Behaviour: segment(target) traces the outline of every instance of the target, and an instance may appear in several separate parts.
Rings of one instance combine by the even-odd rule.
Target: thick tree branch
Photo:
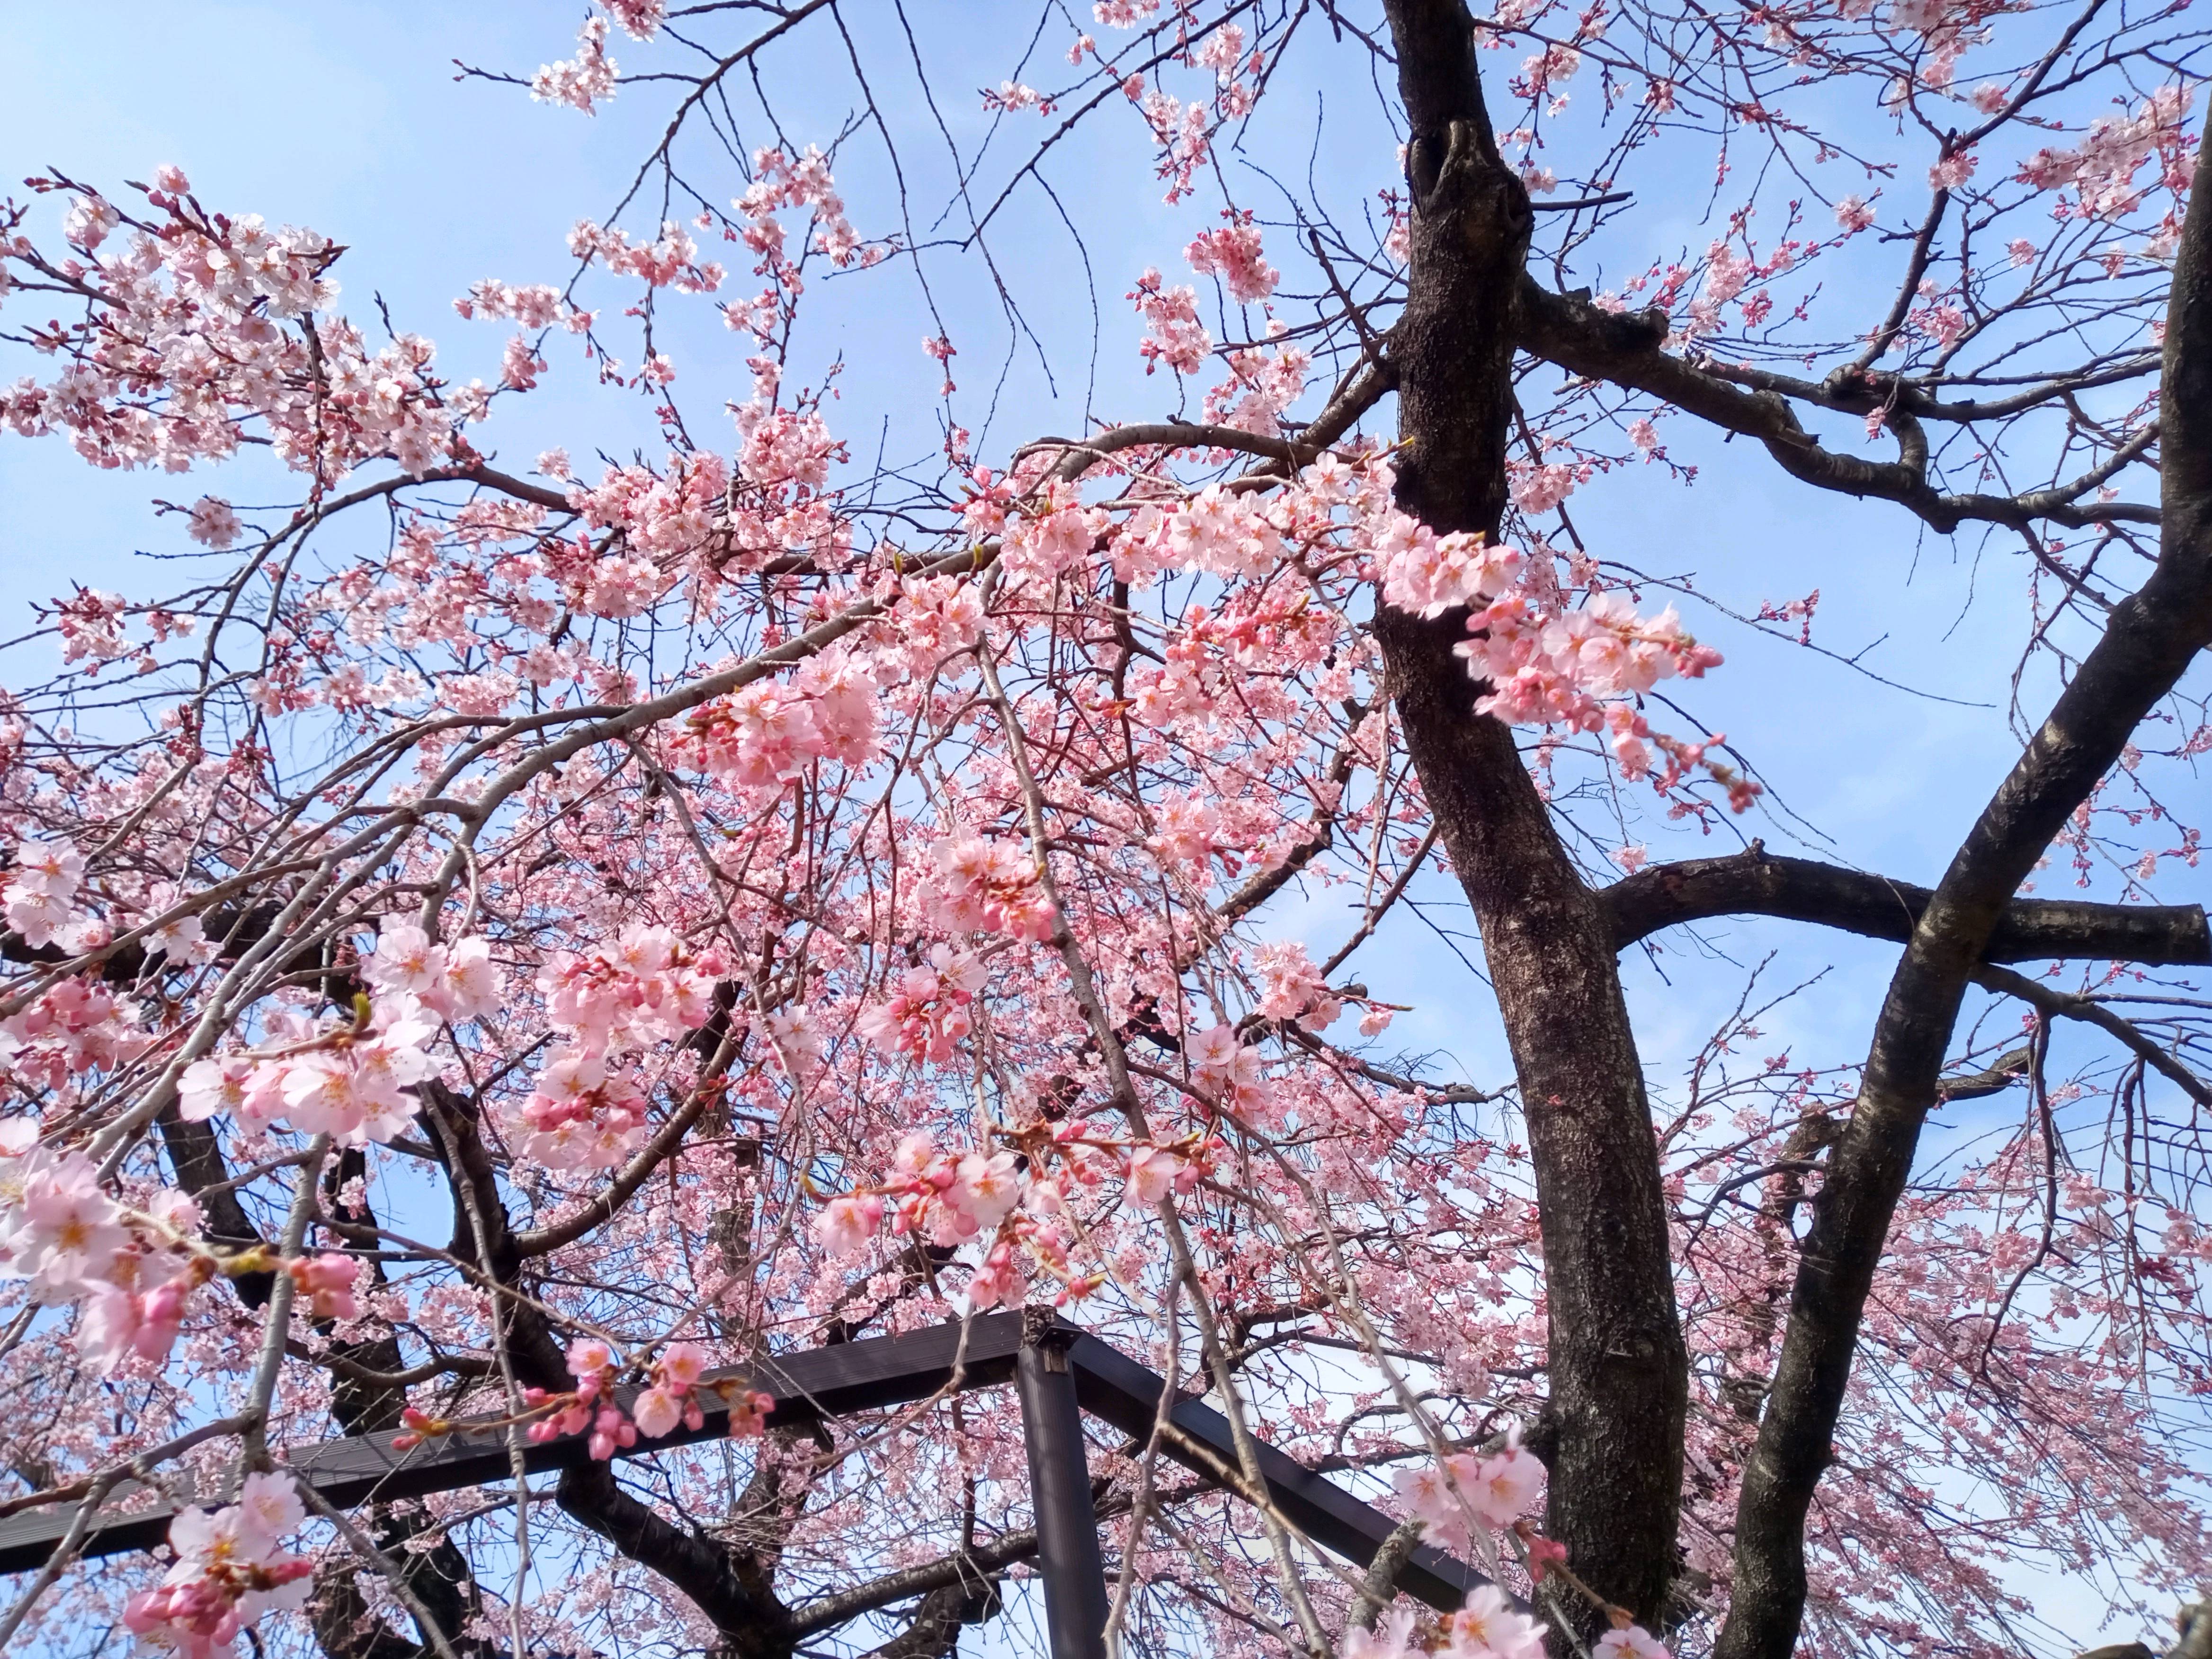
[[[1786,398],[1771,390],[1747,390],[1662,349],[1668,326],[1664,313],[1611,313],[1577,295],[1554,294],[1524,275],[1520,289],[1518,345],[1577,375],[1641,390],[1728,430],[1759,439],[1777,462],[1794,477],[1822,489],[1897,501],[1944,534],[1971,520],[2025,527],[2041,520],[2074,527],[2112,522],[2158,523],[2159,509],[2145,505],[2116,502],[2080,503],[2118,468],[2097,468],[2058,487],[2015,496],[1944,493],[1928,482],[1926,446],[1910,410],[1893,422],[1907,459],[1880,463],[1827,450],[1805,430]]]
[[[1732,1607],[1716,1648],[1717,1659],[1786,1659],[1796,1645],[1805,1601],[1804,1521],[1830,1450],[1856,1349],[1862,1315],[1927,1113],[1938,1094],[1943,1057],[1964,994],[2019,886],[2070,815],[2116,762],[2139,721],[2172,690],[2212,636],[2212,165],[2201,150],[2172,280],[2164,359],[2161,541],[2158,562],[2142,589],[2112,608],[2106,630],[1967,836],[1918,921],[1888,989],[1850,1123],[1834,1151],[1799,1262],[1787,1331],[1766,1412],[1740,1490]]]
[[[1002,1605],[994,1579],[951,1585],[930,1592],[923,1597],[904,1632],[892,1640],[870,1650],[864,1659],[950,1659],[957,1651],[961,1627],[984,1622],[996,1614]]]
[[[1426,620],[1382,605],[1374,627],[1407,744],[1449,860],[1477,918],[1527,1116],[1545,1264],[1551,1390],[1547,1530],[1568,1546],[1577,1571],[1605,1595],[1656,1626],[1675,1568],[1688,1364],[1674,1295],[1665,1200],[1639,1061],[1623,997],[1609,915],[1570,860],[1508,727],[1473,710],[1477,690],[1452,647],[1466,635],[1464,611]],[[1407,171],[1413,211],[1406,306],[1392,337],[1403,439],[1400,504],[1437,531],[1498,533],[1505,505],[1514,354],[1522,337],[1515,314],[1533,222],[1524,186],[1498,153],[1476,68],[1473,22],[1462,0],[1388,0],[1408,129]]]
[[[2131,1023],[2096,1001],[2047,986],[2005,968],[1986,967],[1972,976],[1984,988],[2020,999],[2048,1018],[2069,1018],[2096,1026],[2118,1040],[2130,1051],[2175,1084],[2201,1106],[2212,1108],[2212,1087]],[[1956,1088],[1946,1087],[1947,1097],[1957,1097]]]
[[[782,1608],[763,1603],[743,1581],[730,1552],[713,1539],[684,1530],[621,1488],[609,1463],[588,1461],[565,1469],[557,1487],[557,1502],[563,1510],[608,1540],[617,1551],[659,1574],[697,1605],[723,1635],[727,1652],[748,1659],[778,1659],[790,1651]]]
[[[1033,1558],[1038,1547],[1035,1529],[1024,1528],[966,1552],[896,1572],[799,1609],[792,1629],[799,1638],[836,1628],[866,1614],[921,1595],[953,1588],[971,1588],[994,1582],[1008,1565]],[[1129,1508],[1126,1497],[1116,1505],[1100,1508],[1100,1518]]]
[[[1880,410],[1901,411],[1920,420],[1959,424],[2002,419],[2063,400],[2079,392],[2148,377],[2158,369],[2158,352],[2147,348],[2096,360],[2079,371],[2036,383],[2008,395],[1977,399],[1942,400],[1910,376],[1840,369],[1818,381],[1741,363],[1711,361],[1698,365],[1704,373],[1756,391],[1765,390],[1826,409],[1863,416]]]
[[[166,954],[138,939],[76,955],[52,944],[32,947],[19,933],[0,928],[0,961],[57,968],[77,961],[106,984],[131,986],[150,969],[157,973],[166,970]],[[231,964],[263,940],[283,910],[281,902],[265,902],[243,904],[217,904],[202,914],[207,937],[216,943],[217,963]],[[323,994],[331,1001],[344,1005],[362,986],[350,974],[331,969],[319,945],[297,949],[273,968],[278,975],[304,974],[323,969]],[[243,885],[234,878],[227,886]]]
[[[1870,937],[1905,942],[1934,896],[1929,888],[1818,862],[1770,854],[1756,842],[1746,853],[1650,866],[1601,890],[1601,897],[1613,920],[1617,949],[1626,947],[1669,926],[1729,915],[1760,915],[1814,923]],[[1981,957],[1992,963],[2084,958],[2163,965],[2212,964],[2212,929],[2201,906],[2130,906],[2014,897],[2004,906]]]

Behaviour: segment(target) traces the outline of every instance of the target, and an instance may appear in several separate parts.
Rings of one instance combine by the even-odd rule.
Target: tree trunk
[[[1464,611],[1428,622],[1383,607],[1376,628],[1407,749],[1478,922],[1522,1091],[1537,1187],[1547,1298],[1549,1404],[1539,1445],[1552,1469],[1547,1532],[1569,1547],[1571,1563],[1592,1586],[1650,1626],[1659,1624],[1674,1566],[1688,1375],[1671,1279],[1666,1209],[1644,1082],[1619,977],[1610,917],[1571,863],[1507,726],[1472,709],[1478,691],[1451,647],[1466,635]],[[1462,0],[1395,0],[1388,6],[1412,137],[1407,160],[1414,209],[1407,304],[1391,342],[1401,398],[1401,504],[1435,530],[1497,535],[1505,505],[1515,313],[1533,218],[1525,190],[1497,152],[1476,73],[1472,24]]]

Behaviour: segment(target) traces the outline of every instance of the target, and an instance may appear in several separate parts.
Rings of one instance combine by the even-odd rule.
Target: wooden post
[[[1026,1310],[1016,1370],[1031,1483],[1052,1659],[1105,1659],[1104,1631],[1109,1606],[1075,1378],[1068,1364],[1067,1347],[1079,1333],[1057,1326],[1048,1309]]]

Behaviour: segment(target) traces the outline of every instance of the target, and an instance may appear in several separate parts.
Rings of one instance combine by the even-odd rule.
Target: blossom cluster
[[[1228,377],[1206,392],[1202,405],[1206,419],[1261,435],[1279,436],[1283,416],[1304,392],[1312,356],[1301,347],[1283,344],[1271,350],[1257,347],[1237,347],[1223,354]],[[1269,334],[1276,333],[1279,325],[1271,322]]]
[[[586,220],[578,222],[568,234],[569,251],[581,259],[596,261],[614,274],[638,278],[654,287],[671,287],[684,293],[712,293],[718,289],[726,272],[717,262],[699,260],[697,243],[678,222],[664,221],[659,237],[651,242],[633,243],[625,231]]]
[[[1476,708],[1510,723],[1564,726],[1571,732],[1607,732],[1624,776],[1634,781],[1650,776],[1663,793],[1701,765],[1728,790],[1731,808],[1744,811],[1759,792],[1759,785],[1705,758],[1717,738],[1689,744],[1654,732],[1635,702],[1666,678],[1700,677],[1723,661],[1720,653],[1688,635],[1673,605],[1645,617],[1622,592],[1589,587],[1579,606],[1565,605],[1550,556],[1534,561],[1479,537],[1436,534],[1395,511],[1372,515],[1370,525],[1386,600],[1426,617],[1468,606],[1468,638],[1454,647],[1484,690]],[[1666,758],[1655,772],[1652,747]]]
[[[167,1540],[175,1559],[160,1586],[131,1597],[123,1620],[133,1635],[172,1647],[183,1659],[214,1659],[234,1651],[234,1638],[266,1612],[301,1607],[307,1599],[313,1563],[285,1550],[282,1541],[305,1524],[306,1512],[290,1476],[258,1472],[244,1477],[238,1502],[210,1514],[193,1505],[181,1510],[171,1523]]]
[[[0,1121],[0,1273],[25,1280],[34,1297],[49,1304],[83,1303],[82,1347],[88,1360],[102,1374],[112,1372],[130,1355],[156,1363],[167,1356],[179,1332],[191,1291],[213,1275],[211,1260],[192,1247],[200,1217],[191,1197],[171,1188],[156,1191],[136,1211],[117,1201],[103,1187],[95,1166],[78,1151],[53,1152],[39,1145],[37,1121],[20,1117]]]
[[[1375,544],[1384,599],[1394,605],[1425,617],[1436,617],[1452,609],[1489,602],[1508,591],[1520,575],[1523,562],[1521,554],[1478,534],[1455,533],[1439,535],[1405,514],[1393,514],[1382,519]]]
[[[888,1217],[895,1235],[916,1235],[943,1249],[977,1243],[982,1253],[966,1288],[970,1310],[1020,1305],[1028,1293],[1030,1267],[1041,1267],[1062,1281],[1061,1301],[1085,1295],[1098,1281],[1077,1274],[1069,1259],[1069,1236],[1059,1219],[1079,1194],[1098,1192],[1118,1176],[1124,1203],[1146,1209],[1195,1190],[1224,1147],[1218,1139],[1199,1133],[1174,1141],[1099,1139],[1088,1120],[1074,1118],[1011,1134],[1014,1148],[943,1149],[926,1130],[902,1138],[884,1181],[831,1199],[816,1219],[816,1237],[833,1260],[851,1261],[862,1255]]]
[[[988,1240],[968,1288],[969,1307],[976,1312],[1000,1304],[1018,1306],[1028,1291],[1025,1267],[1009,1223],[1033,1185],[1030,1175],[1014,1152],[979,1148],[963,1152],[941,1152],[932,1136],[921,1132],[901,1140],[887,1181],[880,1187],[834,1200],[817,1219],[817,1236],[832,1256],[845,1260],[861,1255],[886,1215],[886,1198],[896,1232],[918,1234],[936,1244],[951,1247],[981,1239]]]
[[[8,928],[20,934],[32,949],[41,949],[55,942],[70,928],[71,904],[82,881],[85,863],[80,851],[65,838],[42,842],[25,842],[17,847],[6,884],[0,885],[0,909]]]
[[[679,1424],[696,1432],[704,1424],[700,1384],[707,1366],[704,1351],[685,1340],[669,1343],[652,1365],[647,1383],[625,1412],[612,1391],[617,1371],[613,1349],[602,1339],[586,1338],[570,1345],[566,1361],[577,1388],[555,1403],[556,1409],[532,1425],[529,1437],[538,1442],[590,1431],[590,1455],[602,1461],[645,1438],[659,1438],[673,1431]],[[758,1435],[774,1403],[768,1395],[745,1389],[728,1395],[732,1436]],[[525,1400],[534,1409],[546,1407],[550,1398],[542,1389],[530,1389]]]
[[[1543,1659],[1547,1626],[1517,1610],[1497,1584],[1483,1584],[1470,1593],[1462,1608],[1445,1618],[1434,1645],[1423,1645],[1417,1634],[1415,1613],[1405,1607],[1382,1616],[1372,1630],[1358,1628],[1349,1631],[1339,1650],[1344,1659],[1413,1659],[1425,1655],[1432,1659]]]
[[[707,1354],[697,1344],[682,1340],[667,1343],[644,1371],[644,1385],[625,1406],[616,1388],[625,1368],[611,1344],[601,1338],[586,1336],[570,1344],[565,1363],[575,1386],[558,1394],[537,1386],[523,1389],[521,1421],[527,1421],[526,1437],[538,1443],[568,1436],[588,1435],[586,1448],[591,1457],[604,1462],[647,1439],[659,1439],[681,1426],[696,1432],[704,1428],[708,1394],[727,1410],[729,1436],[741,1438],[762,1434],[775,1401],[770,1395],[726,1382],[706,1384]],[[393,1449],[404,1452],[461,1425],[410,1407],[402,1413],[402,1431],[392,1437]]]
[[[1501,1532],[1510,1529],[1522,1544],[1532,1577],[1538,1585],[1565,1579],[1578,1594],[1589,1594],[1565,1569],[1565,1547],[1534,1533],[1522,1518],[1534,1507],[1545,1481],[1543,1466],[1519,1443],[1517,1427],[1509,1431],[1504,1445],[1492,1453],[1460,1452],[1397,1474],[1393,1486],[1413,1517],[1423,1522],[1425,1540],[1465,1556],[1474,1545],[1476,1528]],[[1484,1584],[1470,1594],[1462,1609],[1446,1617],[1432,1640],[1421,1640],[1410,1610],[1384,1616],[1373,1631],[1352,1631],[1342,1649],[1346,1659],[1541,1659],[1547,1627],[1516,1607],[1496,1584]],[[1595,1650],[1606,1659],[1669,1659],[1667,1649],[1618,1609],[1610,1609],[1613,1625]],[[1496,1547],[1486,1534],[1480,1553],[1490,1556]]]
[[[1470,1547],[1474,1523],[1494,1529],[1509,1528],[1532,1509],[1543,1487],[1544,1472],[1541,1463],[1512,1437],[1508,1443],[1492,1454],[1455,1453],[1440,1461],[1401,1472],[1393,1480],[1398,1496],[1411,1512],[1426,1524],[1428,1538],[1443,1548],[1464,1553]]]
[[[1168,287],[1157,268],[1146,268],[1129,295],[1149,332],[1139,347],[1150,374],[1163,362],[1182,375],[1197,374],[1213,347],[1212,339],[1198,316],[1196,291],[1188,284]]]
[[[50,1304],[80,1304],[79,1352],[97,1373],[111,1375],[131,1357],[155,1365],[167,1358],[180,1333],[194,1291],[220,1274],[270,1265],[258,1252],[220,1260],[198,1237],[202,1218],[198,1203],[185,1192],[161,1187],[128,1205],[110,1194],[92,1162],[80,1152],[42,1147],[35,1119],[0,1119],[0,1276],[24,1279],[36,1299]],[[348,1256],[328,1253],[290,1259],[282,1264],[312,1318],[345,1322],[360,1316],[354,1293],[361,1264]]]
[[[891,1057],[942,1063],[951,1058],[954,1045],[967,1037],[973,1026],[967,1008],[983,984],[987,973],[982,963],[942,943],[932,946],[927,960],[902,972],[889,998],[865,1007],[855,1024],[858,1033]]]
[[[608,26],[605,18],[592,15],[580,26],[576,56],[542,65],[532,78],[532,97],[541,102],[566,105],[593,115],[598,103],[613,97],[618,79],[618,65],[605,52]]]
[[[2120,219],[2140,204],[2146,192],[2136,187],[2135,179],[2145,162],[2161,155],[2166,162],[2160,182],[2178,192],[2188,188],[2187,118],[2194,89],[2179,82],[2155,89],[2130,116],[2101,116],[2094,120],[2080,144],[2069,149],[2041,148],[2021,167],[2017,179],[2042,191],[2072,187],[2077,193],[2080,215],[2109,220]]]
[[[341,1021],[336,1015],[319,1020],[280,1010],[269,1016],[268,1031],[276,1041],[271,1051],[204,1058],[187,1067],[179,1080],[179,1112],[190,1122],[227,1114],[243,1125],[264,1126],[286,1122],[307,1133],[328,1133],[340,1146],[386,1141],[404,1132],[419,1109],[411,1088],[437,1074],[439,1063],[425,1047],[436,1036],[436,1024],[419,1012],[400,1012],[386,1019]]]
[[[761,148],[751,155],[753,180],[732,204],[745,222],[739,238],[758,258],[755,273],[768,277],[772,287],[749,307],[732,307],[727,317],[732,327],[749,327],[765,342],[773,342],[774,319],[779,313],[777,293],[794,299],[804,286],[798,263],[787,250],[787,233],[775,214],[794,207],[809,210],[811,227],[810,246],[839,267],[874,264],[884,255],[879,245],[864,244],[847,216],[843,198],[837,190],[825,155],[811,144],[794,157],[781,148]]]
[[[70,1079],[96,1069],[112,1071],[118,1064],[143,1052],[153,1040],[137,1007],[94,975],[79,975],[59,980],[17,1012],[0,1021],[0,1074],[25,1090],[63,1090]]]
[[[0,392],[0,424],[27,436],[63,428],[83,459],[102,467],[184,470],[198,459],[230,456],[258,418],[273,453],[289,465],[329,480],[380,456],[418,476],[456,454],[460,423],[483,411],[480,387],[447,395],[430,368],[434,349],[428,340],[406,333],[372,353],[352,325],[328,313],[337,290],[326,271],[340,250],[312,230],[268,228],[258,216],[207,216],[187,197],[179,174],[174,190],[149,189],[146,202],[158,214],[118,249],[105,246],[122,221],[113,206],[97,196],[78,197],[64,230],[85,257],[58,266],[29,252],[0,252],[84,289],[94,298],[87,319],[59,331],[53,343],[68,366],[48,385],[25,379]]]
[[[1696,678],[1720,663],[1720,653],[1688,635],[1671,605],[1654,617],[1640,615],[1628,597],[1616,590],[1594,592],[1575,610],[1547,611],[1522,591],[1497,597],[1469,619],[1470,639],[1455,648],[1477,678],[1488,681],[1492,689],[1477,707],[1514,723],[1558,723],[1584,730],[1595,729],[1601,698],[1642,695],[1675,674]]]
[[[676,1040],[702,1025],[714,1010],[714,975],[690,957],[672,929],[633,923],[611,941],[586,952],[556,951],[538,976],[550,1021],[568,1040],[550,1055],[518,1117],[517,1151],[534,1162],[552,1169],[605,1168],[618,1164],[643,1137],[647,1101],[642,1085],[622,1067],[624,1059],[662,1042]]]
[[[1262,993],[1255,1012],[1271,1020],[1294,1021],[1314,1033],[1324,1030],[1340,1017],[1344,1002],[1328,986],[1301,942],[1276,940],[1260,947],[1255,964],[1261,976]]]
[[[340,1146],[390,1140],[410,1122],[419,1109],[411,1090],[438,1073],[441,1062],[428,1050],[443,1023],[459,1024],[482,1018],[500,1008],[502,986],[487,941],[476,936],[434,945],[418,926],[387,923],[360,972],[375,995],[363,997],[349,1016],[331,1012],[318,1018],[279,1007],[265,1017],[264,1043],[258,1049],[199,1059],[185,1070],[179,1081],[179,1113],[192,1122],[227,1113],[246,1126],[288,1123],[307,1133],[328,1133]]]
[[[1219,277],[1232,298],[1239,303],[1257,303],[1269,298],[1280,279],[1280,273],[1265,259],[1261,234],[1249,212],[1224,211],[1227,225],[1200,234],[1186,248],[1186,257],[1194,271]]]
[[[873,757],[878,740],[877,687],[866,664],[847,653],[813,658],[787,680],[762,679],[694,710],[671,745],[673,759],[726,787],[743,790],[778,789],[800,777],[815,762],[826,759],[857,768]]]
[[[1004,934],[1016,939],[1045,942],[1053,937],[1055,911],[1044,892],[1032,854],[1014,841],[964,834],[941,840],[932,850],[934,876],[924,907],[931,920],[949,931],[979,931]]]

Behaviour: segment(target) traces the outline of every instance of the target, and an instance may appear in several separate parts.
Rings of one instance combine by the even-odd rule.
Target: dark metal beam
[[[1104,1630],[1109,1611],[1078,1389],[1069,1364],[1069,1349],[1079,1334],[1055,1322],[1048,1310],[1037,1309],[1026,1314],[1017,1370],[1046,1605],[1051,1659],[1105,1659]]]
[[[956,1363],[960,1372],[956,1391],[1011,1382],[1022,1328],[1019,1314],[1000,1314],[920,1329],[904,1335],[833,1345],[764,1360],[754,1367],[713,1371],[703,1381],[743,1382],[775,1396],[770,1425],[783,1426],[912,1402],[954,1386]],[[390,1431],[285,1448],[277,1461],[301,1474],[337,1509],[508,1480],[512,1475],[506,1432],[464,1426],[403,1453],[392,1450]],[[84,1547],[86,1557],[151,1548],[162,1542],[178,1504],[144,1487],[128,1482],[114,1492]],[[62,1503],[0,1520],[0,1575],[38,1569],[67,1530],[76,1504]],[[714,1394],[703,1393],[705,1423],[618,1452],[629,1458],[727,1434],[728,1412]],[[586,1460],[587,1439],[578,1435],[524,1445],[525,1463],[532,1473],[553,1471]],[[227,1494],[210,1494],[201,1503],[226,1501]]]
[[[1363,1566],[1369,1564],[1398,1522],[1261,1440],[1257,1456],[1271,1501],[1285,1519],[1322,1547]],[[1149,1441],[1164,1382],[1160,1376],[1087,1334],[1078,1337],[1068,1352],[1083,1408],[1139,1443]],[[1184,1398],[1171,1408],[1170,1425],[1176,1433],[1163,1437],[1163,1454],[1200,1475],[1237,1474],[1240,1466],[1227,1419],[1195,1399]],[[1398,1588],[1440,1612],[1456,1611],[1473,1589],[1492,1581],[1467,1565],[1431,1547],[1419,1546],[1397,1576]]]
[[[772,1425],[799,1425],[1016,1381],[1024,1316],[1002,1313],[763,1359],[754,1367],[712,1372],[705,1381],[747,1384],[775,1396]],[[336,1509],[507,1480],[512,1476],[505,1431],[465,1427],[402,1453],[381,1433],[290,1446],[280,1456]],[[1259,1455],[1270,1499],[1282,1515],[1317,1544],[1364,1566],[1395,1528],[1395,1521],[1262,1441]],[[1103,1342],[1060,1322],[1051,1328],[1056,1342],[1064,1342],[1074,1398],[1080,1407],[1137,1442],[1149,1440],[1164,1379]],[[81,1552],[91,1558],[158,1547],[179,1505],[149,1488],[127,1482],[112,1493]],[[1227,1420],[1194,1399],[1173,1407],[1162,1454],[1197,1474],[1242,1484]],[[77,1505],[65,1501],[0,1519],[0,1575],[42,1568],[69,1528]],[[1415,1551],[1397,1581],[1405,1592],[1441,1611],[1455,1610],[1485,1577],[1444,1553],[1424,1546]],[[628,1458],[727,1435],[728,1413],[708,1393],[705,1424],[617,1453]],[[586,1440],[579,1435],[525,1445],[525,1463],[532,1473],[555,1470],[586,1460]],[[1104,1595],[1086,1472],[1079,1483],[1096,1595]],[[1047,1504],[1033,1442],[1031,1470],[1042,1534]],[[1066,1389],[1055,1374],[1043,1374],[1054,1388]]]

